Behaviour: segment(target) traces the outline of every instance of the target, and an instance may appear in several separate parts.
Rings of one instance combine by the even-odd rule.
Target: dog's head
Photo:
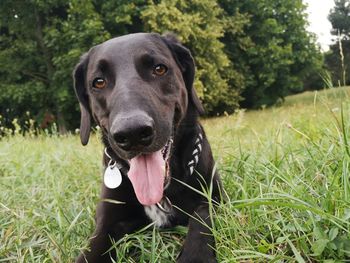
[[[204,111],[196,95],[193,85],[195,68],[193,59],[189,51],[184,47],[172,36],[161,36],[157,34],[139,33],[115,38],[94,47],[87,53],[83,55],[80,62],[74,70],[75,90],[80,103],[81,115],[80,135],[83,146],[88,143],[92,117],[101,128],[111,147],[122,159],[129,160],[130,168],[128,175],[133,184],[136,193],[141,203],[150,204],[156,202],[160,195],[158,186],[152,186],[148,196],[138,196],[138,192],[144,192],[144,185],[155,184],[162,184],[161,180],[152,180],[159,174],[164,174],[164,168],[167,164],[172,138],[174,131],[186,114],[189,108],[198,113]]]

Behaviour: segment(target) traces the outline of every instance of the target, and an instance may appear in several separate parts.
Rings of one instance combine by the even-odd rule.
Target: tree
[[[333,82],[342,85],[346,85],[350,84],[350,67],[349,63],[350,57],[350,0],[335,0],[335,6],[330,12],[328,18],[332,25],[332,35],[336,36],[337,42],[330,46],[330,51],[326,55],[326,64],[328,69],[331,73]]]
[[[131,33],[144,32],[144,27],[143,22],[141,19],[141,13],[148,5],[147,1],[141,0],[106,0],[104,1],[94,0],[94,4],[96,11],[100,14],[104,14],[100,16],[105,30],[113,37]]]
[[[77,127],[78,109],[74,94],[71,73],[80,56],[91,47],[109,38],[129,33],[154,31],[161,33],[168,31],[176,33],[181,41],[191,50],[196,62],[197,68],[195,87],[206,108],[208,116],[226,112],[232,112],[240,105],[247,108],[271,105],[288,94],[304,90],[303,81],[316,73],[322,62],[312,36],[305,31],[306,19],[302,0],[189,0],[148,0],[107,0],[103,1],[93,0],[51,0],[47,1],[37,0],[18,1],[2,0],[0,4],[0,111],[8,125],[13,118],[23,119],[27,110],[39,121],[49,115],[54,115],[61,131]]]
[[[231,61],[238,59],[245,78],[245,88],[242,94],[243,99],[240,106],[247,108],[252,108],[260,107],[264,105],[272,105],[289,94],[302,91],[304,88],[304,81],[311,75],[318,74],[317,71],[321,69],[322,61],[322,57],[319,50],[316,45],[314,37],[306,31],[307,19],[306,21],[305,7],[301,0],[248,0],[244,1],[228,0],[220,0],[219,2],[227,14],[231,15],[238,12],[243,15],[248,19],[244,27],[245,39],[243,34],[242,42],[233,41],[237,36],[237,32],[227,31],[223,40],[226,46]]]
[[[332,29],[331,33],[336,36],[340,35],[342,39],[349,39],[350,37],[350,1],[348,0],[335,0],[334,3],[335,3],[335,7],[331,10],[329,15],[328,18],[332,25]]]
[[[45,114],[50,113],[55,115],[61,132],[65,132],[67,123],[76,116],[72,110],[76,105],[72,85],[71,72],[80,55],[93,45],[109,38],[109,34],[104,30],[100,17],[95,11],[92,3],[87,1],[73,0],[68,3],[60,0],[42,1],[31,0],[27,1],[11,1],[3,0],[0,5],[1,20],[0,25],[1,30],[0,59],[0,76],[2,80],[0,84],[0,112],[8,119],[24,117],[27,110],[38,120],[43,119]]]
[[[158,3],[151,1],[146,2],[141,0],[128,1],[124,0],[108,0],[104,1],[90,0],[72,0],[68,2],[63,0],[39,1],[41,0],[13,1],[5,0],[0,2],[0,29],[1,33],[0,54],[0,115],[4,116],[8,126],[13,118],[25,119],[27,110],[39,123],[48,115],[54,115],[61,131],[76,127],[74,120],[79,114],[72,87],[71,71],[82,53],[86,52],[90,47],[109,38],[124,34],[145,31],[156,31],[162,33],[166,31],[174,31],[184,43],[190,47],[195,57],[198,66],[197,77],[195,85],[207,109],[207,114],[212,114],[226,110],[231,112],[237,106],[243,78],[230,61],[223,50],[224,46],[219,39],[223,34],[225,26],[222,10],[214,1],[169,1],[165,0]]]
[[[196,62],[197,68],[195,87],[200,97],[204,103],[207,113],[212,114],[221,113],[226,110],[232,112],[238,105],[240,91],[242,86],[240,82],[243,76],[232,67],[232,63],[228,58],[224,51],[224,46],[220,39],[224,35],[225,23],[222,18],[223,11],[214,0],[193,0],[189,1],[181,0],[164,0],[156,3],[151,1],[148,7],[141,12],[141,17],[145,24],[146,31],[162,32],[171,31],[176,33],[182,42],[191,50]],[[236,85],[229,86],[230,82]]]

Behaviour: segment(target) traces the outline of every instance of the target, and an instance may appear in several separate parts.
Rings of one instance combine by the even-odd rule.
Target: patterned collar
[[[203,136],[201,132],[199,132],[195,141],[195,144],[194,149],[192,153],[192,157],[190,161],[189,161],[187,165],[190,172],[190,175],[192,175],[196,166],[197,166],[201,152],[202,152],[202,148]]]

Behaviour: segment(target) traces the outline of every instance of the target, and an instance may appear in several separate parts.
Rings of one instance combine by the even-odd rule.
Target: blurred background
[[[139,32],[174,32],[193,54],[197,67],[195,87],[206,109],[206,116],[215,116],[232,113],[239,108],[256,109],[283,103],[286,96],[306,91],[347,85],[350,81],[349,67],[350,45],[350,6],[348,0],[329,0],[325,1],[305,0],[193,0],[189,1],[179,0],[130,1],[122,0],[51,0],[47,1],[37,0],[19,1],[1,0],[0,8],[0,134],[11,133],[18,125],[23,132],[30,128],[52,129],[52,125],[61,133],[73,130],[79,126],[79,107],[73,91],[72,71],[80,56],[91,47],[108,39],[125,34]]]

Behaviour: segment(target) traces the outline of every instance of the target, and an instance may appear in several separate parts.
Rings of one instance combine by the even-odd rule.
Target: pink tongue
[[[160,150],[151,154],[146,154],[140,155],[130,160],[130,168],[128,174],[128,176],[132,184],[137,198],[140,203],[144,205],[152,205],[158,203],[162,199],[163,195],[164,176],[165,170],[165,163]]]

